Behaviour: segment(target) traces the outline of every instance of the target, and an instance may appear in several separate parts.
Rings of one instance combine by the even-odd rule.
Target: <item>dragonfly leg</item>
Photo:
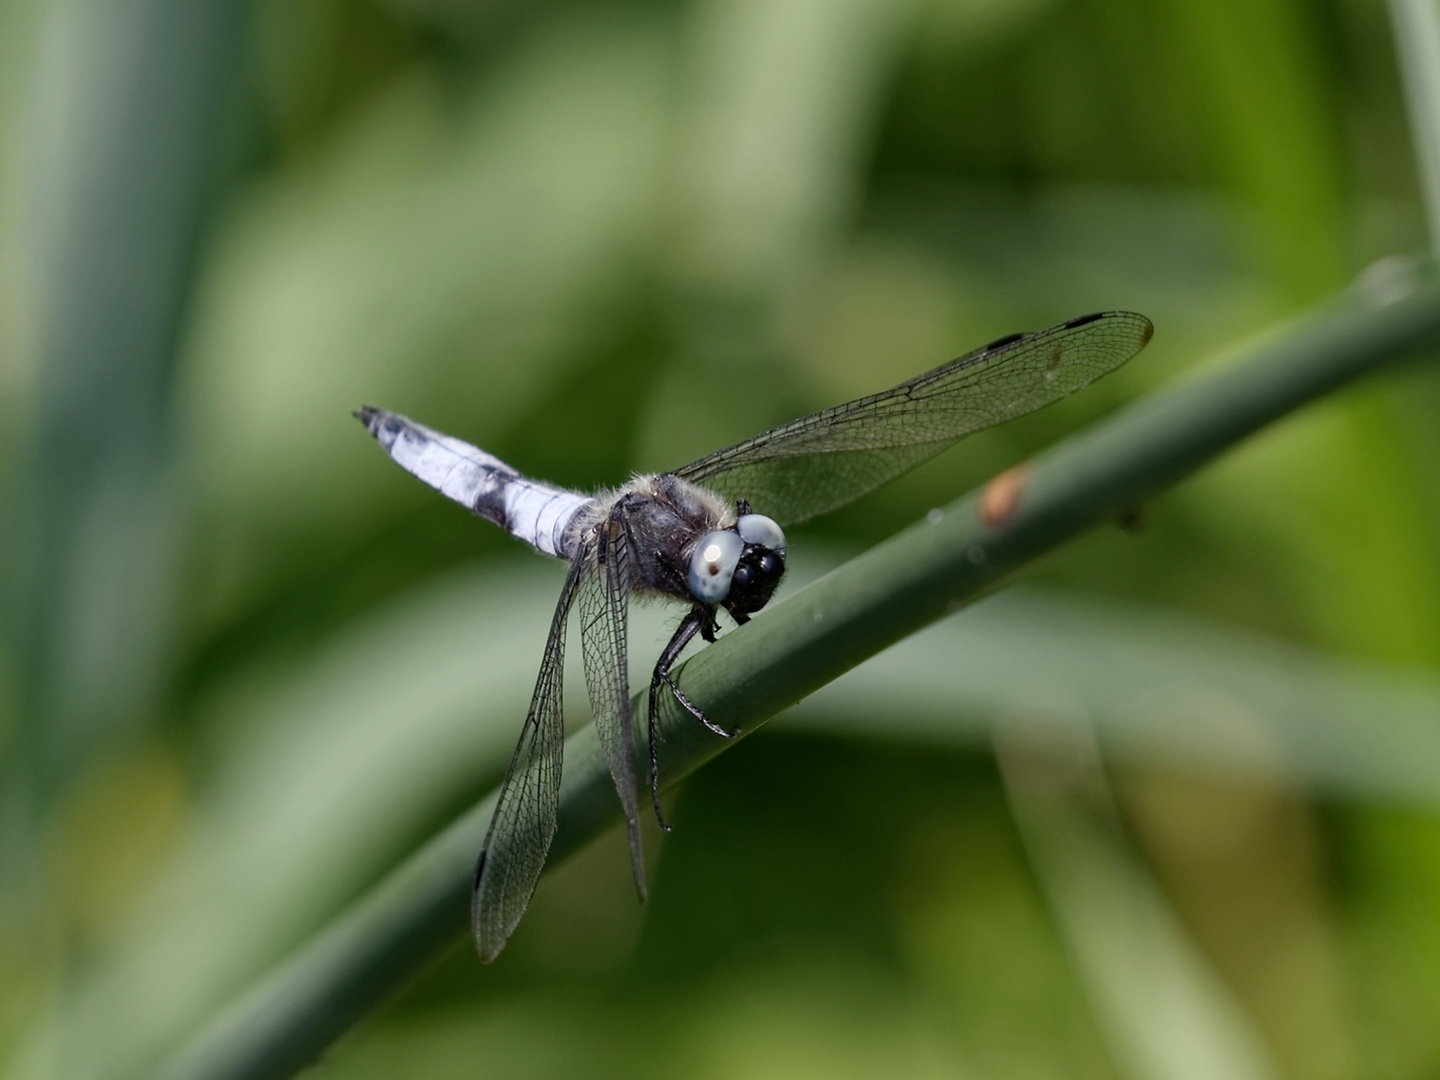
[[[695,606],[684,618],[658,660],[651,681],[648,700],[649,765],[653,809],[658,823],[666,832],[670,829],[661,812],[658,790],[659,692],[662,684],[689,713],[715,734],[728,738],[731,734],[713,723],[685,697],[670,674],[670,669],[697,632],[705,635],[705,630],[714,626],[714,614],[704,607]]]
[[[709,720],[701,710],[688,700],[668,672],[659,677],[675,698],[690,714],[711,732],[723,738],[732,738],[737,733],[729,731]]]
[[[684,619],[659,659],[652,677],[652,691],[658,692],[658,687],[663,684],[687,712],[713,733],[725,738],[733,737],[733,733],[714,723],[684,695],[670,673],[670,669],[697,630],[706,641],[713,642],[718,627],[713,610],[697,605]]]

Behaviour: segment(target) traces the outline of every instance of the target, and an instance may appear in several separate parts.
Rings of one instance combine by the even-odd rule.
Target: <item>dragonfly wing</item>
[[[1077,318],[1042,331],[1002,339],[884,391],[799,418],[704,457],[676,471],[676,476],[703,485],[730,499],[744,499],[782,524],[799,523],[844,505],[948,448],[964,436],[1025,414],[1076,392],[1128,360],[1147,344],[1154,330],[1148,318],[1133,312],[1112,311]]]
[[[556,827],[562,767],[564,732],[562,685],[567,617],[586,571],[583,552],[572,561],[553,619],[533,697],[517,746],[510,762],[479,859],[472,894],[472,930],[480,958],[487,963],[499,954],[524,913],[540,877]]]
[[[624,812],[634,876],[640,899],[645,900],[646,888],[639,828],[637,790],[628,681],[627,650],[628,597],[632,570],[632,547],[623,508],[617,508],[588,542],[594,544],[597,573],[587,574],[579,592],[584,666],[596,731]]]

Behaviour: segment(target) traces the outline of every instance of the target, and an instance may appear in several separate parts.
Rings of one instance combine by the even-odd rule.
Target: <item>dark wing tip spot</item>
[[[1140,347],[1143,348],[1152,339],[1154,332],[1154,328],[1153,324],[1148,318],[1141,316],[1143,323],[1143,328],[1141,336]]]
[[[1014,333],[994,340],[986,345],[981,352],[990,352],[1004,347],[1020,340],[1027,336],[1025,333]]]
[[[1098,320],[1104,317],[1106,313],[1102,312],[1097,312],[1073,318],[1063,324],[1065,329],[1073,329],[1090,323]]]

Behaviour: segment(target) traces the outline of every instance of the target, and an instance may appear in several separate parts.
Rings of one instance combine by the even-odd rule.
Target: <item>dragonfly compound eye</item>
[[[708,533],[698,541],[691,558],[687,578],[689,590],[696,599],[707,604],[720,603],[728,597],[733,577],[746,543],[735,530],[721,530]]]
[[[779,525],[768,516],[757,514],[747,514],[740,517],[737,523],[737,531],[746,544],[751,544],[777,551],[783,554],[786,547],[785,537]]]
[[[731,588],[724,606],[742,622],[741,616],[756,612],[766,605],[777,587],[784,572],[784,553],[754,544],[747,544],[732,578]]]

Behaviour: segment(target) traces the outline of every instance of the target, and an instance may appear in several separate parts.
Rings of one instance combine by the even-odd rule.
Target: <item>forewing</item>
[[[948,448],[964,436],[1025,414],[1077,391],[1132,358],[1149,340],[1154,329],[1146,317],[1132,312],[1116,311],[1080,317],[1042,331],[995,342],[885,391],[808,415],[706,456],[676,471],[676,475],[704,486],[732,500],[743,499],[783,524],[797,523],[838,508]]]
[[[562,684],[567,617],[585,571],[583,553],[572,561],[552,622],[532,701],[515,752],[511,758],[479,860],[472,895],[472,929],[480,958],[488,963],[498,955],[526,910],[543,869],[556,826],[562,766],[564,734]]]
[[[628,598],[632,567],[632,549],[623,509],[617,508],[594,536],[597,573],[587,574],[579,592],[585,674],[597,734],[625,815],[633,871],[638,892],[643,902],[646,892],[639,826],[627,661],[627,630]]]

